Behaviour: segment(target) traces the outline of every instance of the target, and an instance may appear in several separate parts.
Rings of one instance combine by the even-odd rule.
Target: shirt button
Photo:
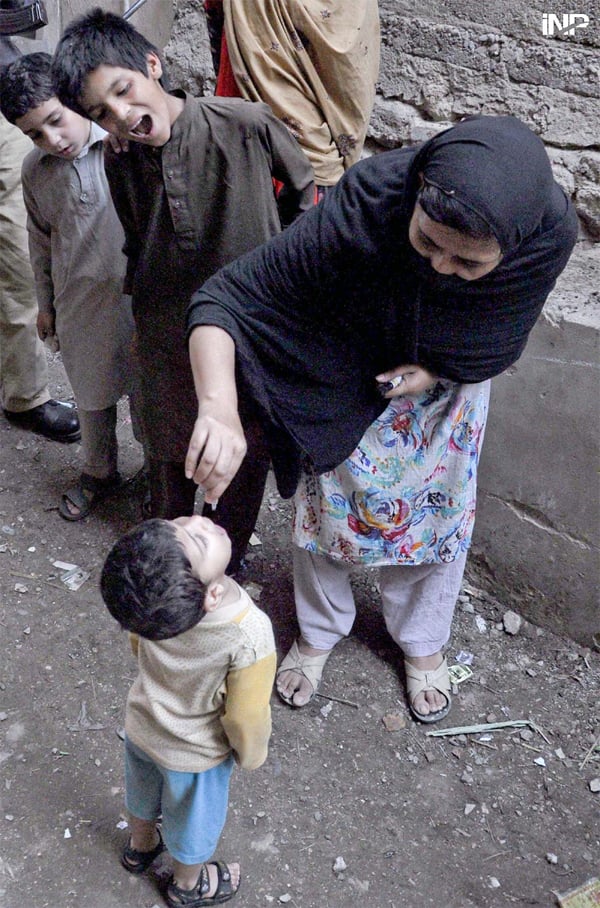
[[[80,196],[80,200],[83,202],[87,202],[89,197],[88,198],[88,194],[84,192]]]
[[[175,202],[174,200],[173,206],[174,208],[179,209],[181,206],[181,201],[177,200]]]
[[[172,179],[173,177],[173,172],[172,170],[168,170],[166,174],[168,179]]]

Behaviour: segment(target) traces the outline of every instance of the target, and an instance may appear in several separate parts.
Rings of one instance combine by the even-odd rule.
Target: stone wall
[[[396,147],[399,143],[419,141],[461,117],[471,113],[515,114],[529,124],[545,141],[559,180],[576,200],[586,234],[600,240],[600,199],[598,194],[600,129],[600,9],[595,3],[596,17],[585,30],[579,28],[572,37],[552,38],[542,36],[542,9],[523,3],[485,3],[485,23],[481,23],[483,5],[466,1],[420,3],[415,17],[413,3],[400,0],[381,0],[382,38],[380,89],[371,124],[371,138],[384,147]]]

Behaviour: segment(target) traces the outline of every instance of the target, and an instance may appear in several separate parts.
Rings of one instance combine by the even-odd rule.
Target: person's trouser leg
[[[82,461],[82,472],[100,479],[116,475],[118,463],[118,444],[116,435],[117,405],[100,410],[79,410],[79,416],[81,431]]]
[[[384,618],[388,632],[406,656],[427,656],[440,652],[449,639],[454,609],[461,586],[467,555],[463,552],[455,561],[445,564],[385,566],[379,569],[379,579]]]
[[[298,624],[302,638],[308,645],[317,649],[329,650],[350,633],[356,614],[354,599],[350,583],[350,575],[353,565],[336,561],[294,546],[293,553],[294,590]]]
[[[26,214],[22,194],[20,174],[23,158],[31,149],[31,143],[16,127],[11,125],[0,114],[0,401],[4,409],[13,412],[23,412],[49,401],[47,361],[44,346],[38,338],[36,324],[38,308],[28,250],[26,227]]]
[[[140,395],[137,390],[132,390],[128,396],[128,402],[133,438],[143,447],[145,459],[146,455],[147,446],[145,442],[145,434],[143,424]]]
[[[264,493],[270,462],[269,452],[259,423],[255,420],[247,418],[242,414],[242,418],[247,445],[247,453],[238,472],[213,511],[211,505],[205,505],[203,515],[213,520],[227,531],[232,543],[232,556],[228,572],[233,574],[239,569],[250,539],[256,525]]]
[[[181,516],[190,516],[194,513],[195,499],[197,487],[193,481],[186,478],[183,462],[161,461],[151,457],[147,461],[150,492],[149,517],[171,520]]]
[[[37,302],[25,299],[31,291],[18,287],[14,281],[9,291],[5,288],[0,274],[0,399],[3,409],[17,413],[26,411],[45,403],[49,400],[47,362],[44,348],[37,335],[36,323],[37,313]]]
[[[141,369],[138,352],[137,336],[134,332],[129,353],[129,361],[130,377],[128,391],[128,401],[133,437],[144,448],[145,462],[148,458],[146,436],[143,419],[144,414],[142,390]]]

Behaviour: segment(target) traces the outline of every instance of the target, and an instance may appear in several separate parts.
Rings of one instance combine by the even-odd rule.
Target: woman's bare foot
[[[446,697],[437,690],[426,690],[417,694],[412,702],[414,711],[424,716],[438,712],[446,706],[448,701]],[[429,656],[415,656],[405,657],[405,661],[422,671],[432,671],[438,668],[442,663],[444,658],[441,652],[438,652]]]
[[[276,678],[276,688],[278,693],[285,702],[296,707],[301,707],[307,704],[314,696],[321,678],[322,670],[332,650],[317,649],[308,645],[303,639],[299,638],[282,662]]]

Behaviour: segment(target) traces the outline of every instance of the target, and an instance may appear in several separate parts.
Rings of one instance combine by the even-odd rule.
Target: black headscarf
[[[462,383],[479,382],[502,372],[518,359],[545,301],[573,248],[578,225],[573,207],[554,179],[542,141],[514,117],[478,117],[467,119],[417,148],[389,151],[362,161],[350,169],[325,199],[274,240],[221,270],[194,295],[188,313],[188,329],[205,323],[223,327],[235,340],[239,385],[259,407],[269,436],[279,488],[284,497],[294,493],[301,457],[307,456],[318,472],[333,468],[347,457],[384,406],[375,386],[374,375],[402,364],[418,363],[445,378]],[[504,255],[499,265],[485,277],[472,281],[438,275],[408,242],[408,229],[422,175],[483,218],[495,234]]]
[[[504,255],[517,251],[523,242],[534,235],[548,210],[565,211],[565,196],[553,177],[550,164],[543,142],[524,123],[513,117],[478,117],[464,120],[459,125],[441,133],[422,146],[415,157],[407,193],[414,193],[414,177],[421,171],[426,180],[454,197],[486,222],[496,237]]]

